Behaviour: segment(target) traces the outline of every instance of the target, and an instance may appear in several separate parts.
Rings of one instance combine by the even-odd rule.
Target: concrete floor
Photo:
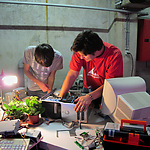
[[[150,94],[150,62],[141,62],[137,61],[136,64],[136,74],[134,74],[141,77],[145,80],[146,84],[147,92],[148,93]]]

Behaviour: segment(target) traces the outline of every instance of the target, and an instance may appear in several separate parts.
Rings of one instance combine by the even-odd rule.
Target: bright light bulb
[[[4,84],[9,86],[17,83],[18,80],[16,76],[6,76],[2,78]]]

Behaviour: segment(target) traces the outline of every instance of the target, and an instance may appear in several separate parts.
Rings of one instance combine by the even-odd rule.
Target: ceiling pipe
[[[86,6],[72,5],[60,4],[44,3],[32,2],[18,1],[14,1],[0,0],[0,3],[11,4],[27,5],[33,5],[46,6],[61,7],[73,8],[82,9],[87,9],[96,10],[107,11],[118,12],[122,13],[135,14],[147,15],[147,13],[137,12],[133,11],[129,11],[120,9],[117,9],[106,8],[96,7]]]

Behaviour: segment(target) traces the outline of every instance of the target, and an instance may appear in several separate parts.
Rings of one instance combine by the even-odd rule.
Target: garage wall
[[[20,76],[18,72],[18,64],[23,56],[24,50],[27,46],[32,45],[37,45],[41,43],[48,43],[52,45],[52,47],[58,50],[62,53],[64,60],[64,69],[57,72],[56,76],[55,87],[60,88],[67,73],[69,69],[68,65],[70,61],[72,53],[70,50],[73,41],[77,34],[85,29],[90,29],[98,33],[101,38],[105,41],[113,44],[118,47],[122,51],[124,62],[124,76],[131,76],[131,56],[125,55],[126,43],[126,15],[123,13],[107,11],[86,9],[73,8],[59,7],[48,6],[30,5],[8,4],[0,4],[0,65],[0,72],[3,68],[4,73],[9,74],[16,74]],[[80,0],[61,0],[57,1],[51,0],[26,0],[26,2],[32,2],[58,4],[62,4],[84,6],[106,8],[115,8],[114,1],[106,0],[88,0],[84,1]],[[137,15],[130,15],[130,32],[129,39],[130,37],[129,49],[133,56],[134,62],[136,57],[137,27]]]

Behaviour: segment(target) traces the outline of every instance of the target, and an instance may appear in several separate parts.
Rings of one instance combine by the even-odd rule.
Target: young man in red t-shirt
[[[72,58],[69,67],[71,68],[70,69],[62,86],[59,97],[62,97],[67,93],[72,86],[74,82],[78,76],[82,66],[83,68],[83,77],[84,87],[86,88],[90,87],[92,91],[86,95],[80,97],[75,100],[77,103],[74,108],[76,112],[79,111],[84,111],[88,108],[92,101],[94,102],[95,100],[99,98],[99,102],[100,102],[100,98],[102,94],[103,89],[104,79],[119,77],[123,77],[123,61],[121,51],[116,47],[111,44],[102,41],[102,39],[95,33],[91,31],[83,31],[82,33],[78,34],[71,48],[73,52]]]

